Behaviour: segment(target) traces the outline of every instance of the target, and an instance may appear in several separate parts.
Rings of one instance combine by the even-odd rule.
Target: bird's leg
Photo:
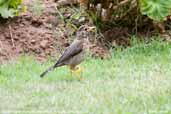
[[[70,76],[71,78],[72,76],[73,72],[72,74],[73,70],[73,67],[71,66],[69,66]]]
[[[70,68],[70,77],[72,77],[72,70]]]

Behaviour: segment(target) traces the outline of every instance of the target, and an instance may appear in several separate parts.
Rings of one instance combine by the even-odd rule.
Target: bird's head
[[[94,35],[96,31],[96,27],[93,26],[83,25],[79,27],[76,33],[76,37],[79,39],[85,39],[83,38],[88,39],[91,37],[92,37],[93,33]]]
[[[89,50],[90,46],[90,40],[93,39],[91,38],[95,36],[96,31],[96,27],[93,26],[83,25],[79,27],[76,33],[77,40],[81,40],[83,43],[83,47],[87,50]]]

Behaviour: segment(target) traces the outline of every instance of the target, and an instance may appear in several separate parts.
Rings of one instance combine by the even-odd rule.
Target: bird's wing
[[[55,66],[59,66],[60,64],[64,64],[63,63],[71,58],[76,55],[83,51],[83,45],[81,41],[79,40],[75,40],[67,49],[66,48],[64,52],[55,65]]]

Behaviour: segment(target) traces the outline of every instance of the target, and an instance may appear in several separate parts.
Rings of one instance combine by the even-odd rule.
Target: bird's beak
[[[87,31],[90,32],[94,32],[92,31],[96,30],[96,27],[89,27]]]

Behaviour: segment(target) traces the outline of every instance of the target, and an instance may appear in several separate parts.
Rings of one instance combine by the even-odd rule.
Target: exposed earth
[[[55,46],[60,44],[63,40],[59,36],[57,41],[54,35],[51,27],[47,26],[51,24],[51,19],[52,17],[55,21],[55,13],[54,11],[55,3],[49,0],[50,1],[44,1],[44,8],[41,15],[39,16],[35,16],[28,10],[22,14],[20,16],[13,19],[9,20],[0,26],[0,61],[5,60],[3,59],[7,60],[18,56],[18,55],[27,53],[28,54],[33,54],[38,59],[42,59],[49,55],[51,56],[56,54],[53,53],[57,53],[57,49],[55,49]],[[31,2],[25,0],[25,4],[29,7],[29,6]]]

